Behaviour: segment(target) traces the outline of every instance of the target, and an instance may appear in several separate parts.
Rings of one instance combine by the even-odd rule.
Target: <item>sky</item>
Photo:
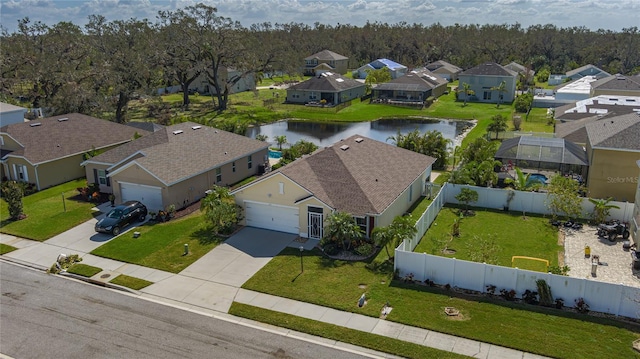
[[[539,24],[551,24],[561,27],[584,26],[592,30],[603,29],[618,31],[629,27],[640,26],[640,0],[403,0],[202,0],[198,1],[186,0],[0,0],[0,24],[10,32],[16,31],[18,20],[28,16],[32,22],[39,21],[50,26],[64,20],[82,26],[87,23],[87,15],[96,14],[104,15],[108,21],[135,18],[155,21],[158,10],[173,10],[200,2],[216,7],[220,16],[229,17],[247,27],[255,23],[269,22],[273,24],[294,22],[312,25],[316,22],[327,25],[348,24],[362,27],[367,21],[394,24],[402,22],[428,25],[439,23],[443,25],[464,24],[520,24],[524,27]]]

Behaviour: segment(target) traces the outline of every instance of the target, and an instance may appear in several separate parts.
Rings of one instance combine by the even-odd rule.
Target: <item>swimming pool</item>
[[[278,159],[280,159],[282,155],[281,151],[269,150],[268,153],[269,158]]]
[[[532,173],[534,174],[530,174],[529,178],[527,182],[529,182],[526,184],[532,184],[539,183],[543,185],[546,185],[548,179],[545,175],[538,173]]]

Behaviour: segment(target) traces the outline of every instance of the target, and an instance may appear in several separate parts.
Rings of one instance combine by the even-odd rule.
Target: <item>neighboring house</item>
[[[219,71],[219,82],[222,86],[226,86],[228,80],[238,77],[242,77],[238,81],[229,87],[229,94],[237,93],[247,91],[252,91],[256,89],[256,81],[253,73],[245,74],[241,71],[231,68],[226,68],[222,67]],[[206,74],[202,73],[189,85],[189,91],[207,95],[216,95],[216,89],[210,82]],[[176,92],[182,89],[178,86]]]
[[[514,100],[515,96],[517,77],[517,73],[502,66],[496,63],[488,62],[469,69],[459,74],[459,89],[465,83],[469,84],[475,95],[469,96],[469,101],[485,102],[490,103],[498,103],[500,96],[502,103],[510,103]],[[493,89],[500,85],[503,80],[506,85],[506,92],[500,93]],[[457,94],[459,100],[464,100],[465,94],[461,92]]]
[[[186,206],[205,196],[205,192],[214,185],[227,186],[264,171],[268,163],[268,143],[191,122],[186,122],[167,127],[83,162],[88,180],[99,184],[101,192],[114,193],[117,203],[129,200],[139,200],[151,210],[161,210],[172,204],[179,208]]]
[[[526,67],[515,62],[512,62],[504,66],[506,68],[513,71],[517,72],[521,77],[525,77],[529,79],[533,79],[535,75],[535,71]]]
[[[556,103],[561,104],[571,103],[577,101],[583,100],[591,97],[591,84],[598,79],[594,76],[585,76],[578,79],[560,85],[555,88],[555,99]]]
[[[550,74],[548,80],[548,85],[553,86],[559,85],[565,82],[567,78],[568,77],[564,74]]]
[[[442,60],[440,60],[428,64],[425,66],[428,70],[437,75],[450,81],[454,81],[458,79],[458,76],[463,70],[459,67]]]
[[[369,71],[374,70],[379,70],[385,68],[389,70],[392,80],[405,75],[409,69],[405,66],[397,63],[388,59],[377,59],[359,68],[353,72],[353,78],[365,79]]]
[[[329,50],[323,50],[304,59],[303,74],[306,75],[313,76],[326,71],[337,73],[342,75],[347,73],[348,65],[348,57],[336,53]]]
[[[631,231],[632,237],[637,249],[640,245],[640,174],[637,181],[636,197],[635,196],[633,217],[631,223]],[[640,159],[636,163],[640,169]]]
[[[566,72],[566,77],[574,80],[582,78],[588,76],[592,76],[598,79],[610,76],[612,75],[599,68],[591,64],[589,64]]]
[[[289,103],[298,103],[302,104],[313,103],[321,103],[323,99],[328,106],[332,106],[355,99],[364,95],[366,90],[365,84],[353,79],[347,78],[332,72],[324,72],[320,74],[312,77],[304,82],[298,83],[287,88],[287,96],[286,101]]]
[[[318,239],[322,238],[325,220],[330,213],[336,211],[349,212],[368,237],[374,228],[389,225],[396,216],[402,216],[424,192],[429,179],[434,158],[361,136],[354,135],[291,163],[261,178],[234,191],[236,203],[244,208],[245,217],[242,224],[296,234],[302,237]]]
[[[5,126],[11,124],[20,123],[25,121],[25,114],[27,111],[27,109],[22,107],[2,102],[0,102],[0,127]]]
[[[640,77],[634,76],[626,76],[619,74],[603,78],[591,83],[591,96],[607,95],[612,96],[640,96]]]
[[[133,122],[128,122],[126,125],[149,132],[149,133],[158,131],[164,128],[165,126],[152,122],[147,121],[143,122],[139,121],[131,121]]]
[[[640,158],[640,114],[635,113],[618,116],[597,121],[586,125],[587,139],[586,149],[590,165],[587,186],[589,196],[593,198],[612,198],[618,201],[633,201],[636,195],[637,183],[637,171],[634,166]]]
[[[136,133],[145,135],[147,132],[136,128],[76,113],[67,114],[4,126],[0,128],[1,159],[2,167],[2,177],[8,179],[31,183],[35,183],[37,190],[43,189],[85,176],[85,170],[79,165],[83,162],[85,154],[93,150],[100,151],[105,151],[131,141]]]
[[[428,70],[424,70],[412,71],[404,76],[378,85],[372,90],[373,94],[373,100],[421,102],[432,96],[436,98],[440,96],[446,92],[448,87],[448,81],[447,80],[432,73]]]

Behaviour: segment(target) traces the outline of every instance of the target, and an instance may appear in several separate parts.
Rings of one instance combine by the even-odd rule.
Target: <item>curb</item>
[[[74,279],[96,285],[116,290],[127,292],[131,294],[138,295],[140,294],[140,292],[126,287],[110,283],[97,280],[79,275],[62,271],[58,275]]]
[[[21,266],[30,268],[46,272],[49,268],[36,264],[9,257],[4,256],[0,256],[0,260],[3,261],[19,265]]]

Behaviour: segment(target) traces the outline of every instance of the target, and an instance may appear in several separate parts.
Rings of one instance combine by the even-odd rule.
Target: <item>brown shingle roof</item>
[[[314,59],[325,60],[329,61],[330,60],[342,60],[347,59],[349,58],[326,49],[319,52],[309,56],[304,59],[306,60],[310,60]]]
[[[603,78],[591,83],[592,89],[605,90],[640,91],[640,78],[632,76],[631,77],[618,74]]]
[[[589,143],[594,147],[600,147],[624,149],[640,151],[640,114],[636,113],[629,114],[601,120],[586,125],[586,130],[588,135]]]
[[[374,88],[377,90],[393,90],[416,91],[427,91],[435,88],[439,86],[446,85],[448,81],[426,69],[414,71],[385,83],[380,84]]]
[[[15,151],[11,155],[22,156],[33,164],[37,164],[87,152],[93,148],[99,149],[128,142],[132,139],[136,131],[140,134],[144,134],[148,132],[139,129],[77,113],[72,113],[27,122],[7,125],[0,128],[0,132],[7,134],[24,146],[23,150]]]
[[[410,184],[435,162],[434,158],[361,136],[355,135],[283,167],[280,172],[312,193],[317,198],[335,209],[348,212],[354,215],[375,214],[383,213]],[[348,149],[342,151],[341,147],[347,145]],[[358,138],[364,139],[358,142]]]
[[[440,60],[430,63],[425,66],[428,70],[433,71],[435,71],[442,68],[446,69],[449,73],[458,73],[462,71],[463,70],[459,67],[442,60]]]
[[[346,90],[366,86],[363,83],[340,75],[332,72],[324,72],[305,81],[289,87],[289,89],[296,90],[304,90],[324,92],[338,92]]]
[[[489,62],[476,66],[463,72],[461,75],[489,76],[508,76],[513,77],[518,76],[516,72],[508,69],[496,63],[492,62]]]
[[[91,159],[96,162],[114,163],[118,160],[122,160],[139,150],[143,155],[135,159],[136,163],[152,174],[166,185],[172,185],[193,176],[213,169],[221,165],[247,156],[268,147],[268,143],[243,136],[190,122],[186,122],[167,127],[134,141],[122,148],[118,148]],[[257,165],[264,159],[254,157],[253,162]]]

